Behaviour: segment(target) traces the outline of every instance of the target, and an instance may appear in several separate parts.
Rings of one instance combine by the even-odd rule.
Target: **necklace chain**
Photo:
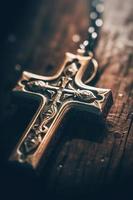
[[[83,55],[89,55],[87,54],[93,55],[94,53],[95,48],[97,44],[99,33],[100,29],[103,24],[102,16],[104,9],[104,7],[103,0],[92,0],[90,8],[91,12],[90,13],[90,21],[88,30],[87,39],[81,43],[78,50],[77,49],[78,53],[79,53]]]

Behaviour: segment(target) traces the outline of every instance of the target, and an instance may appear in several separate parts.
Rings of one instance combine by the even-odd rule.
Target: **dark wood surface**
[[[7,161],[11,151],[35,112],[36,108],[36,102],[28,104],[28,102],[20,103],[12,96],[11,91],[23,70],[30,71],[37,74],[48,75],[56,71],[56,67],[62,63],[66,51],[75,53],[79,43],[73,43],[72,36],[79,33],[82,42],[85,38],[89,21],[88,18],[89,12],[87,5],[87,1],[75,0],[42,0],[34,1],[29,0],[18,3],[15,1],[1,7],[1,18],[6,20],[2,20],[1,42],[1,67],[0,94],[1,92],[0,133],[0,152],[1,168],[0,172],[1,180],[1,191],[4,196],[0,199],[5,199],[14,198],[18,199],[27,197],[41,199],[48,199],[48,195],[54,198],[68,199],[75,198],[87,199],[111,198],[123,196],[127,199],[132,194],[133,174],[133,129],[132,125],[133,115],[132,89],[133,71],[133,57],[132,53],[133,47],[133,31],[132,22],[133,18],[132,14],[133,4],[133,0],[109,0],[105,2],[104,22],[96,51],[96,57],[99,63],[99,77],[95,85],[98,87],[111,88],[113,93],[114,103],[107,118],[106,127],[102,127],[90,119],[90,125],[87,121],[84,113],[78,113],[67,116],[58,131],[62,131],[62,137],[52,154],[47,164],[42,171],[39,177],[34,176],[32,172],[28,171],[21,171],[19,167],[10,165]]]

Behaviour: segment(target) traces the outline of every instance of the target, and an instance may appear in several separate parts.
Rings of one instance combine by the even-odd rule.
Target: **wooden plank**
[[[19,25],[14,31],[13,36],[17,39],[12,43],[10,36],[4,44],[5,53],[3,59],[3,79],[1,84],[3,85],[2,93],[2,113],[1,122],[2,138],[3,166],[3,180],[8,182],[7,189],[12,192],[15,197],[15,188],[22,193],[21,186],[32,196],[36,194],[40,197],[49,193],[58,196],[77,197],[81,196],[82,198],[87,195],[90,197],[103,197],[107,194],[111,195],[122,194],[130,190],[131,181],[133,177],[132,166],[133,161],[132,156],[133,131],[132,130],[132,108],[133,104],[132,99],[133,55],[132,57],[132,35],[133,31],[132,26],[132,0],[109,0],[105,2],[104,23],[96,52],[96,56],[99,62],[99,78],[96,83],[97,87],[112,88],[114,99],[114,104],[108,116],[106,129],[95,125],[95,122],[91,121],[89,127],[86,118],[85,114],[82,113],[82,124],[80,119],[76,118],[77,114],[71,114],[63,124],[63,126],[58,131],[63,131],[63,136],[52,155],[47,165],[42,172],[41,177],[36,179],[29,175],[20,176],[19,171],[12,172],[12,168],[10,168],[4,160],[6,160],[13,145],[17,140],[28,123],[35,109],[31,107],[26,111],[27,107],[19,105],[13,103],[9,94],[13,86],[16,82],[22,70],[28,70],[36,73],[49,75],[52,71],[56,72],[56,67],[63,61],[65,52],[68,51],[75,53],[79,44],[72,42],[72,36],[78,33],[81,37],[81,41],[85,39],[88,21],[87,1],[57,0],[45,0],[32,1],[32,6],[25,11],[25,16]],[[13,188],[8,178],[14,179],[15,187]],[[115,188],[119,185],[123,185],[122,192],[120,187]],[[12,140],[13,144],[8,145]],[[21,70],[18,69],[20,64]],[[13,143],[14,137],[16,138]]]

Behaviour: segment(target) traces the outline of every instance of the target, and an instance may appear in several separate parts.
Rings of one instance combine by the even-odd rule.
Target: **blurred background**
[[[8,158],[12,150],[33,116],[38,106],[36,102],[31,103],[21,100],[21,104],[12,93],[12,89],[16,84],[21,74],[24,70],[43,75],[49,75],[56,71],[56,67],[62,63],[64,59],[65,52],[70,52],[75,53],[79,45],[86,37],[89,21],[90,4],[91,0],[6,0],[0,2],[0,109],[0,199],[40,199],[49,199],[49,195],[53,199],[88,199],[122,199],[132,198],[133,168],[133,133],[132,128],[133,116],[132,103],[133,51],[133,0],[111,0],[105,1],[105,9],[103,17],[104,22],[99,39],[95,54],[99,64],[99,77],[95,84],[98,87],[109,88],[112,90],[114,98],[114,104],[108,116],[106,124],[106,130],[96,125],[94,120],[91,122],[89,128],[86,120],[86,116],[82,113],[82,123],[80,123],[81,118],[77,119],[73,114],[63,122],[63,127],[58,130],[63,132],[63,137],[61,141],[57,146],[47,165],[43,170],[41,176],[37,177],[33,175],[33,171],[21,171],[18,166],[9,165]],[[79,35],[79,41],[75,42],[72,37],[76,35]],[[78,112],[75,116],[79,116]]]

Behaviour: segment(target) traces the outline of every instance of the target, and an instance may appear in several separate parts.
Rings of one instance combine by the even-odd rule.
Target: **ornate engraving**
[[[22,162],[22,158],[24,162],[25,156],[27,156],[29,154],[33,154],[34,152],[37,148],[41,142],[48,130],[50,121],[53,119],[57,112],[57,106],[56,104],[52,104],[48,106],[47,110],[42,111],[41,113],[34,124],[29,133],[23,142],[20,147],[19,152],[21,154],[20,159]]]
[[[61,104],[66,100],[71,99],[80,101],[85,102],[95,101],[96,100],[96,96],[90,91],[86,90],[76,89],[70,83],[72,82],[71,75],[72,77],[77,70],[75,70],[75,65],[71,65],[70,68],[68,67],[64,74],[66,74],[66,76],[60,77],[62,78],[55,83],[54,82],[54,86],[57,86],[57,88],[52,88],[52,82],[50,86],[49,83],[44,81],[36,80],[29,82],[26,83],[25,88],[33,92],[41,92],[44,96],[46,92],[50,94],[51,98],[46,100],[50,102],[46,109],[42,112],[41,113],[24,141],[21,145],[19,149],[20,152],[23,156],[22,155],[20,159],[26,157],[22,154],[28,155],[29,154],[33,154],[36,149],[39,145],[47,132],[49,128],[50,124],[56,115],[59,109],[59,104]],[[68,83],[69,83],[69,87],[71,89],[67,91],[63,94],[65,88]],[[67,70],[70,69],[70,78],[68,75]],[[54,91],[52,90],[56,90],[56,92]]]
[[[83,101],[88,102],[91,100],[93,100],[93,102],[96,98],[96,97],[91,91],[83,90],[78,89],[75,95],[78,99]]]
[[[65,62],[64,68],[61,73],[57,76],[53,78],[41,77],[37,75],[33,75],[29,76],[30,73],[26,73],[25,77],[19,82],[19,87],[16,89],[22,91],[32,94],[38,94],[45,98],[45,104],[36,117],[30,126],[28,130],[23,138],[19,144],[16,151],[14,155],[14,159],[16,159],[20,162],[30,162],[35,168],[38,163],[43,151],[43,146],[40,155],[40,152],[37,157],[34,164],[34,158],[32,161],[28,161],[30,156],[30,160],[38,150],[38,149],[47,135],[53,131],[53,125],[56,119],[61,115],[60,112],[64,107],[66,105],[70,103],[74,104],[75,103],[82,104],[85,106],[92,106],[98,108],[96,109],[101,109],[102,102],[105,100],[105,97],[109,90],[96,89],[92,87],[83,85],[77,81],[77,76],[79,76],[78,81],[83,77],[79,75],[83,72],[78,70],[84,66],[90,61],[90,57],[86,58],[87,57],[80,57],[70,54],[66,63]]]

